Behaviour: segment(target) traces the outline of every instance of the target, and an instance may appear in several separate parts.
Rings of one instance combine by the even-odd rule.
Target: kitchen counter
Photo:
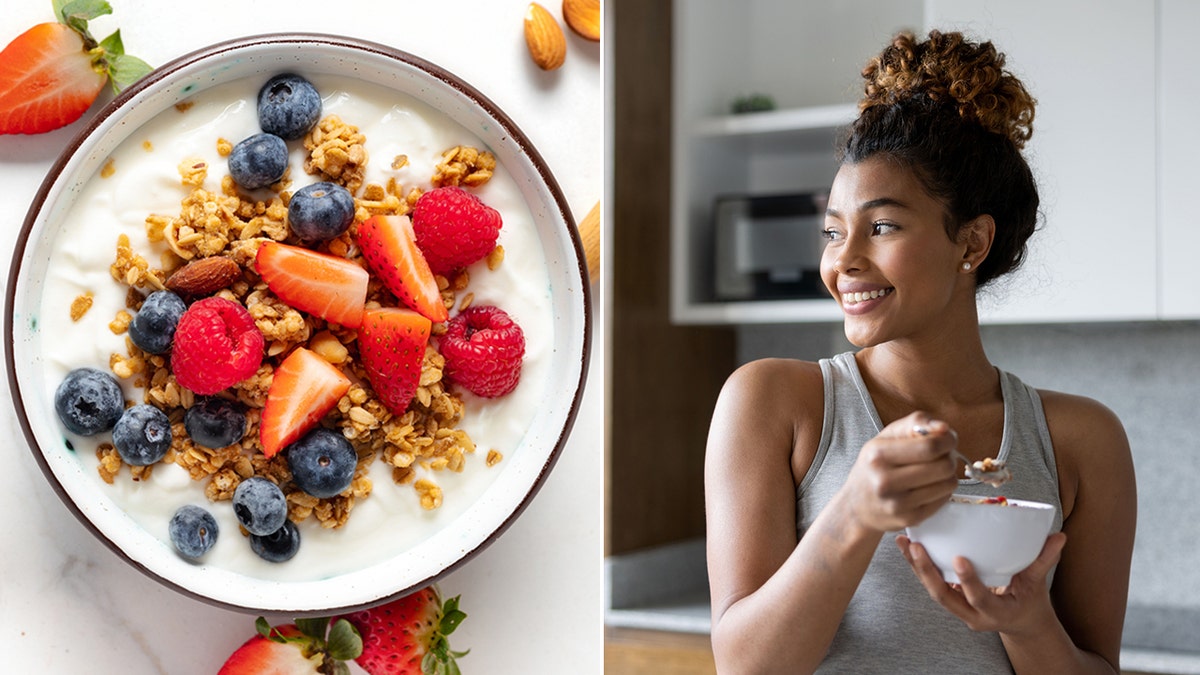
[[[610,557],[605,561],[605,624],[610,627],[706,634],[711,631],[711,606],[709,601],[704,539],[694,539]],[[1168,675],[1200,675],[1200,651],[1178,651],[1175,647],[1180,644],[1195,645],[1200,629],[1200,611],[1131,605],[1128,611],[1121,660],[1123,672]]]
[[[208,0],[169,6],[149,0],[110,0],[115,14],[92,21],[93,33],[103,38],[119,25],[128,52],[157,65],[217,41],[267,32],[301,31],[340,34],[389,44],[435,62],[467,81],[499,105],[531,139],[555,174],[574,213],[580,218],[602,196],[602,87],[599,46],[567,32],[568,55],[559,71],[543,73],[529,59],[523,37],[524,0],[476,0],[470,3],[392,2],[294,0],[285,4]],[[6,468],[0,475],[0,510],[17,516],[6,525],[0,556],[0,645],[6,653],[5,672],[211,675],[234,649],[254,633],[254,616],[220,609],[171,591],[122,561],[85,530],[49,487],[28,449],[10,405],[0,411],[0,436],[5,442]],[[574,431],[553,472],[522,516],[495,543],[439,584],[445,596],[459,595],[468,618],[453,636],[454,648],[471,650],[460,662],[465,672],[514,673],[602,673],[602,373],[602,357],[597,349]],[[0,259],[6,267],[31,198],[56,156],[83,124],[79,122],[66,129],[31,137],[0,136],[0,218],[6,225]],[[53,20],[50,0],[9,4],[0,23],[0,40],[5,43],[34,24]],[[537,660],[528,658],[529,635],[539,635]],[[602,344],[597,320],[592,344]],[[267,616],[276,624],[288,616]]]

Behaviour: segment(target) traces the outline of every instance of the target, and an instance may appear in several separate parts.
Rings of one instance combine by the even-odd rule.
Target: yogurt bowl
[[[1015,499],[989,498],[956,494],[940,509],[918,525],[905,528],[909,540],[922,544],[947,583],[961,583],[952,566],[953,558],[960,556],[970,560],[984,585],[990,587],[1001,587],[1009,584],[1013,575],[1023,570],[1037,558],[1053,525],[1055,507],[1045,503]]]
[[[313,34],[283,34],[251,37],[214,45],[163,66],[116,98],[92,120],[55,164],[34,199],[16,245],[6,297],[7,369],[16,412],[33,454],[49,484],[90,531],[132,565],[170,587],[224,607],[255,612],[277,611],[300,615],[328,614],[373,605],[438,580],[486,547],[517,518],[542,485],[567,440],[584,387],[591,336],[589,288],[579,235],[555,178],[520,129],[482,93],[432,63],[389,47],[348,38]],[[125,306],[129,289],[110,272],[119,236],[153,265],[168,244],[147,238],[147,216],[177,213],[190,188],[181,185],[182,165],[199,157],[209,174],[195,183],[218,194],[226,163],[218,141],[236,142],[258,131],[254,100],[262,84],[277,73],[295,73],[313,82],[322,97],[322,117],[333,115],[361,130],[369,158],[361,185],[432,189],[430,177],[451,147],[490,152],[495,161],[486,184],[472,184],[472,191],[504,217],[499,239],[504,259],[471,264],[462,302],[450,308],[451,317],[471,303],[503,307],[524,330],[526,351],[517,390],[501,398],[486,399],[462,392],[461,429],[474,443],[455,472],[413,466],[438,488],[436,500],[392,479],[395,467],[378,458],[363,471],[371,486],[337,527],[302,518],[300,552],[286,563],[267,562],[251,551],[227,500],[208,501],[204,485],[176,462],[158,463],[147,480],[135,480],[127,467],[105,482],[97,449],[110,437],[73,435],[56,416],[53,393],[67,373],[82,366],[109,370],[124,359],[125,334],[109,325]],[[190,502],[211,509],[221,532],[214,547],[195,561],[181,556],[172,545],[167,526],[174,509]],[[290,192],[320,179],[304,173],[304,149],[290,140]],[[127,375],[118,379],[127,403],[143,403],[149,383]]]

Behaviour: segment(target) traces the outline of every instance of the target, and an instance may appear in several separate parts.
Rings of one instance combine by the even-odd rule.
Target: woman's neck
[[[856,356],[860,371],[871,394],[878,402],[890,402],[902,408],[926,410],[935,413],[994,401],[1000,398],[998,373],[986,355],[976,323],[973,330],[909,339],[895,340],[862,349]]]

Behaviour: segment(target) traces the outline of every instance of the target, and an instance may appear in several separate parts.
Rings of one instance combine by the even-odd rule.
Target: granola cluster
[[[435,188],[450,185],[458,186],[462,185],[474,187],[487,182],[491,177],[495,169],[496,163],[495,157],[489,152],[466,146],[456,146],[443,153],[442,161],[436,168],[432,181]]]
[[[436,509],[443,503],[442,489],[428,477],[419,477],[417,469],[461,472],[477,447],[467,433],[458,428],[464,413],[462,398],[446,389],[442,380],[444,359],[432,345],[427,348],[416,396],[403,415],[392,414],[374,392],[358,356],[356,332],[297,311],[276,297],[258,275],[253,260],[264,241],[290,241],[286,215],[290,182],[285,175],[268,200],[255,200],[241,192],[228,175],[223,177],[219,193],[204,188],[209,166],[202,158],[187,158],[178,165],[181,184],[188,189],[177,215],[150,214],[145,220],[147,240],[166,245],[156,266],[135,252],[127,236],[119,236],[110,275],[129,287],[124,308],[109,325],[114,334],[124,334],[147,293],[164,288],[164,279],[187,261],[223,254],[238,264],[242,274],[216,295],[244,305],[267,341],[266,358],[256,374],[221,393],[247,407],[247,430],[239,444],[213,450],[194,443],[187,434],[182,417],[198,398],[174,379],[167,356],[144,353],[126,336],[126,352],[111,354],[109,365],[115,375],[145,389],[144,401],[165,410],[172,424],[173,442],[162,462],[179,464],[195,480],[205,482],[205,495],[212,501],[229,500],[240,482],[252,476],[262,476],[283,487],[293,522],[315,518],[323,528],[339,527],[346,522],[357,500],[368,497],[373,489],[367,470],[377,460],[390,466],[395,484],[413,486],[424,509]],[[354,383],[322,423],[341,432],[358,451],[358,463],[351,486],[341,494],[322,500],[295,487],[284,454],[266,459],[259,440],[260,418],[276,365],[297,346],[304,346],[340,368]],[[375,214],[406,215],[423,192],[417,186],[406,190],[393,178],[383,185],[362,183],[368,157],[363,134],[336,116],[327,116],[304,138],[306,172],[343,185],[356,195],[356,217],[350,231],[323,244],[318,250],[364,264],[353,238],[358,224]],[[462,146],[448,150],[430,183],[480,185],[489,179],[496,163],[491,154]],[[436,278],[446,307],[454,307],[471,280],[466,272]],[[97,449],[100,478],[112,484],[123,464],[110,443]],[[383,285],[371,282],[368,306],[398,305]],[[149,480],[152,467],[130,467],[133,480]],[[491,467],[500,461],[501,453],[490,449],[483,463]],[[499,246],[487,260],[493,270],[504,257]],[[231,144],[219,138],[217,155],[228,156]],[[467,293],[461,297],[461,307],[469,305],[474,295]],[[392,166],[407,164],[407,156],[398,156]],[[432,333],[443,334],[446,325],[436,324]]]

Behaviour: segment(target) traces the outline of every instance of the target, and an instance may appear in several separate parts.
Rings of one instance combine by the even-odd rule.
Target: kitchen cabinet
[[[980,294],[981,321],[989,323],[1124,321],[1200,318],[1200,296],[1189,291],[1190,251],[1200,250],[1200,229],[1187,221],[1190,198],[1200,177],[1194,158],[1200,151],[1200,130],[1192,118],[1200,100],[1190,68],[1190,28],[1200,24],[1200,6],[1188,0],[1136,1],[934,0],[919,2],[782,3],[753,0],[749,2],[676,3],[674,22],[671,320],[682,324],[826,321],[841,319],[833,300],[716,302],[713,292],[712,199],[721,194],[826,191],[836,171],[832,149],[840,129],[854,117],[862,64],[897,30],[959,30],[994,41],[1038,101],[1033,137],[1025,150],[1040,188],[1042,217],[1022,269]],[[780,108],[768,113],[728,115],[731,100],[755,92],[774,96]],[[801,35],[785,40],[781,32],[798,25],[820,26],[826,36]],[[839,21],[838,12],[852,12],[858,18]]]
[[[1159,219],[1160,224],[1161,318],[1176,319],[1192,319],[1200,317],[1200,296],[1194,289],[1196,254],[1200,249],[1200,225],[1195,213],[1195,196],[1200,188],[1200,172],[1196,160],[1200,153],[1200,124],[1195,117],[1200,105],[1200,90],[1193,64],[1195,32],[1200,25],[1200,4],[1191,0],[1160,0],[1157,4],[1159,8],[1159,60],[1160,114],[1159,145],[1161,156]]]
[[[1159,226],[1156,210],[1156,3],[1129,1],[1092,2],[1087,0],[1048,3],[1037,0],[931,0],[926,5],[926,26],[960,30],[992,40],[1009,58],[1008,67],[1023,80],[1038,101],[1033,137],[1025,149],[1042,194],[1042,228],[1031,240],[1026,265],[981,301],[981,319],[992,322],[1139,320],[1159,318]]]
[[[717,196],[827,191],[837,169],[833,156],[837,132],[855,118],[860,66],[898,29],[920,27],[922,2],[916,1],[849,0],[836,3],[791,3],[760,0],[674,3],[673,60],[671,259],[671,315],[673,322],[704,324],[793,321],[830,321],[840,319],[840,311],[832,299],[782,300],[728,303],[715,301],[712,205]],[[778,106],[771,112],[730,115],[731,103],[740,96],[769,94]]]

